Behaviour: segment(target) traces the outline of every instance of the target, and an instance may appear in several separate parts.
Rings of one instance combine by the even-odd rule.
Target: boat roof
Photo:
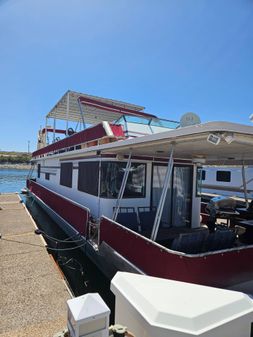
[[[65,159],[74,157],[76,159],[98,153],[103,154],[109,154],[128,155],[131,150],[133,156],[146,156],[153,157],[168,158],[173,144],[174,146],[174,157],[193,161],[208,165],[240,165],[244,162],[245,165],[253,164],[253,127],[251,126],[226,122],[210,122],[206,123],[184,127],[155,134],[124,140],[102,145],[95,146],[70,153],[60,154]]]
[[[79,122],[83,120],[88,124],[96,124],[100,122],[105,121],[111,122],[117,120],[123,115],[132,115],[145,118],[157,118],[156,116],[142,111],[146,108],[142,106],[137,105],[128,103],[121,101],[94,96],[69,90],[66,92],[46,116],[48,118],[52,118],[62,120],[66,120],[74,122]],[[83,119],[80,109],[80,104],[83,112]]]

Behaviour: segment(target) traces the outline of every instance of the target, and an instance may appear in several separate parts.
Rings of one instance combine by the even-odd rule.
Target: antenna
[[[200,117],[196,114],[192,112],[188,112],[183,115],[180,120],[180,127],[184,127],[192,125],[200,124],[201,122]]]

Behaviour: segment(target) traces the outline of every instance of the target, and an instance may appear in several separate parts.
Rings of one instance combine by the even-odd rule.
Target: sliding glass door
[[[163,224],[166,226],[179,227],[189,227],[191,220],[192,194],[192,179],[193,173],[192,166],[180,165],[174,165],[173,171],[169,187],[167,193],[164,208],[161,219]],[[167,166],[155,164],[153,166],[152,193],[152,206],[158,206],[160,198],[162,192],[163,184],[166,172]]]

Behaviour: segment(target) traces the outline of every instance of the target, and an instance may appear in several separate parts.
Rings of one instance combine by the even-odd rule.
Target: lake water
[[[22,188],[26,187],[26,178],[28,174],[29,170],[14,169],[10,169],[0,168],[0,193],[15,192],[20,192]]]

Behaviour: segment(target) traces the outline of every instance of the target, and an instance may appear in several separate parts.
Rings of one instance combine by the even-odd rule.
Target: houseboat
[[[212,122],[181,127],[178,122],[161,119],[152,114],[145,113],[143,107],[119,101],[68,91],[64,95],[46,116],[46,126],[39,131],[38,148],[32,155],[32,167],[36,175],[27,177],[27,186],[29,193],[69,236],[83,240],[82,250],[110,279],[118,270],[135,272],[158,277],[226,288],[235,288],[253,281],[253,241],[250,232],[239,236],[236,227],[225,225],[210,232],[207,226],[201,225],[207,214],[201,214],[201,182],[203,165],[251,165],[253,161],[253,128],[249,126],[225,122]],[[65,130],[57,128],[58,119],[65,122]],[[233,142],[226,141],[226,135],[233,135]],[[225,214],[235,216],[237,211],[229,210]],[[74,123],[83,129],[75,132]],[[53,141],[49,145],[50,135]]]
[[[223,165],[210,167],[204,166],[202,170],[202,194],[209,195],[215,194],[251,200],[253,199],[253,166],[247,166],[243,165],[237,166],[225,166]]]

